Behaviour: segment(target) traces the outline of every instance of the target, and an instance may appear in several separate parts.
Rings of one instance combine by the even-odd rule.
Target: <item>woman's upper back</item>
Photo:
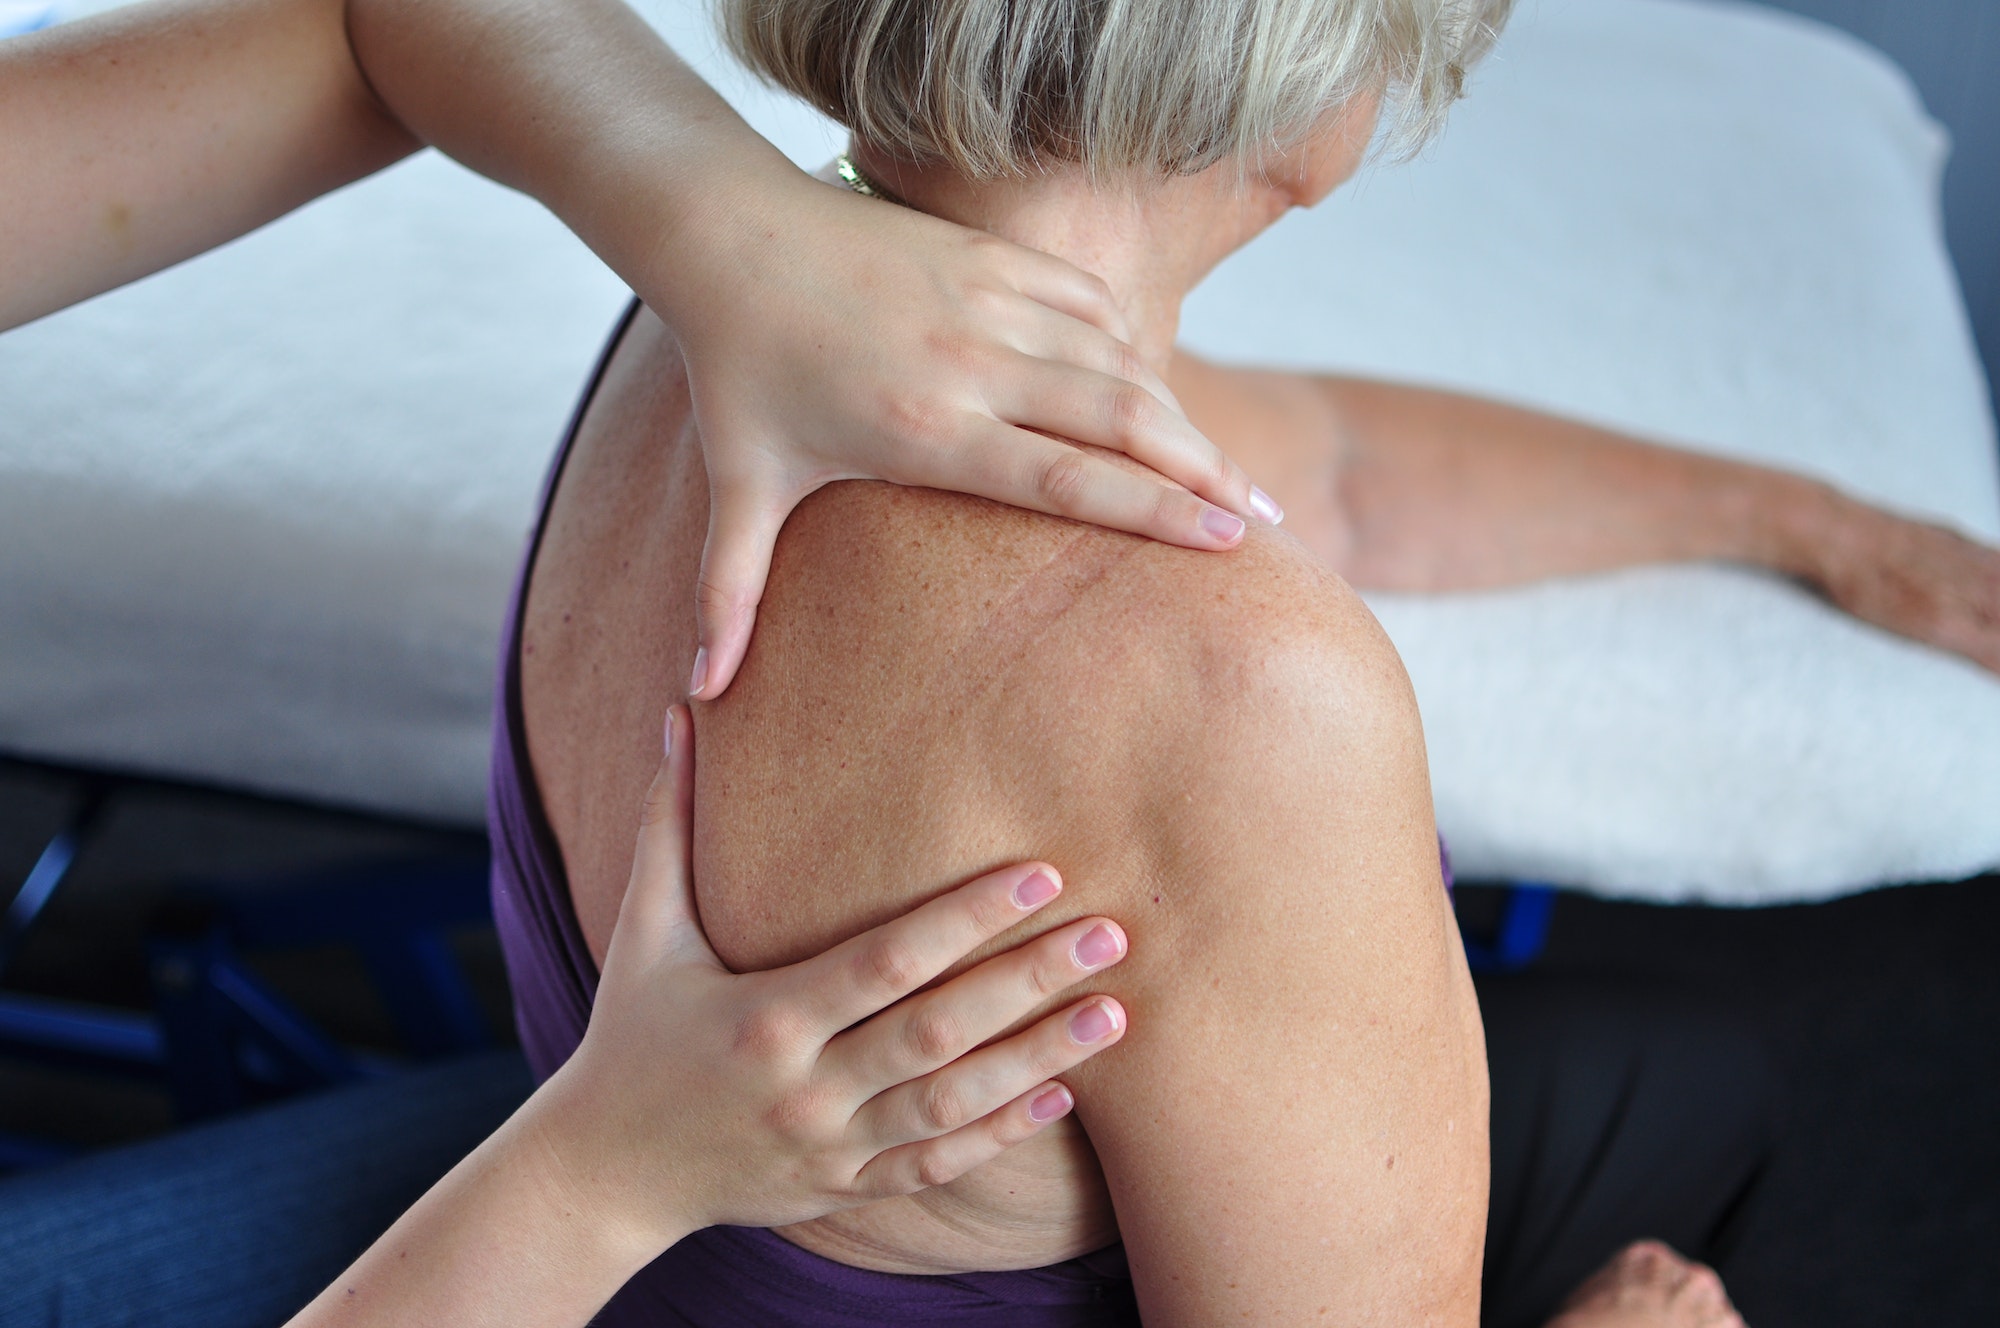
[[[1069,887],[1038,928],[1096,911],[1124,922],[1134,950],[1109,983],[1135,1020],[1118,1052],[1070,1077],[1084,1127],[1051,1134],[948,1187],[786,1233],[841,1262],[912,1271],[1043,1265],[1124,1237],[1158,1294],[1266,1297],[1280,1290],[1417,1323],[1475,1293],[1483,1191],[1483,1078],[1475,1014],[1443,905],[1415,710],[1394,655],[1352,593],[1285,537],[1261,531],[1237,554],[1198,554],[948,494],[844,483],[816,494],[787,523],[749,657],[727,695],[697,711],[697,876],[704,924],[727,963],[756,968],[804,957],[991,865],[1032,856],[1055,862]],[[521,672],[532,761],[590,949],[602,955],[629,866],[632,815],[657,759],[657,727],[692,663],[691,590],[705,525],[706,487],[670,335],[645,314],[611,364],[556,495],[526,609]],[[1293,1237],[1342,1256],[1339,1295],[1279,1274]]]
[[[601,961],[629,871],[632,816],[657,761],[657,730],[668,704],[682,697],[693,653],[692,589],[706,523],[706,486],[674,343],[658,322],[643,312],[612,360],[580,428],[550,509],[523,616],[521,670],[525,718],[536,783],[561,852],[583,938]],[[894,862],[924,853],[931,837],[915,832],[908,798],[883,795],[881,759],[851,745],[852,777],[821,778],[829,724],[854,716],[912,733],[911,716],[929,704],[919,679],[853,679],[844,716],[789,705],[803,690],[771,676],[773,669],[827,658],[814,627],[854,630],[870,617],[791,612],[792,600],[828,573],[837,580],[864,575],[862,561],[816,542],[804,567],[805,544],[790,526],[780,543],[766,607],[744,671],[722,701],[697,712],[697,869],[705,927],[723,958],[742,970],[803,958],[956,877],[899,873]],[[1003,1176],[972,1177],[951,1188],[846,1214],[833,1230],[790,1233],[809,1248],[858,1265],[907,1272],[1043,1266],[1117,1240],[1102,1182],[1082,1131],[1071,1124],[1004,1159]],[[876,500],[895,497],[885,486],[847,485],[808,503],[794,519],[801,532],[866,487]],[[878,634],[882,654],[922,669],[922,652]],[[874,857],[888,853],[880,874],[856,880]],[[880,512],[853,514],[879,532]],[[855,587],[850,603],[868,604],[866,588]],[[938,856],[947,873],[961,854]]]

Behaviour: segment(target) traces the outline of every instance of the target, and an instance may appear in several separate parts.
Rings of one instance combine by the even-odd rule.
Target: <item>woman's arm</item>
[[[1771,469],[1674,449],[1525,409],[1433,390],[1338,378],[1320,380],[1342,441],[1337,494],[1345,526],[1339,569],[1362,587],[1412,591],[1481,589],[1646,563],[1716,559],[1759,566],[1798,580],[1847,612],[1891,631],[1958,653],[2000,673],[2000,553],[1940,527],[1909,520],[1847,497],[1823,483]]]
[[[1054,869],[1034,862],[998,870],[803,963],[765,973],[731,974],[714,955],[696,917],[689,853],[693,792],[692,722],[684,706],[669,714],[666,758],[648,793],[632,875],[584,1041],[575,1056],[492,1136],[444,1178],[294,1321],[294,1325],[584,1324],[631,1275],[685,1235],[712,1224],[778,1226],[952,1180],[1034,1134],[1072,1109],[1069,1090],[1049,1080],[1120,1040],[1125,1012],[1111,997],[1089,996],[1007,1038],[982,1047],[1056,993],[1118,962],[1126,948],[1086,964],[1076,957],[1077,938],[1106,919],[1079,920],[993,958],[929,992],[915,993],[973,950],[1045,907],[1062,889]],[[962,1105],[964,1125],[941,1129],[925,1106],[947,1100]],[[1071,1019],[1089,1006],[1103,1011],[1087,1044],[1071,1035]]]

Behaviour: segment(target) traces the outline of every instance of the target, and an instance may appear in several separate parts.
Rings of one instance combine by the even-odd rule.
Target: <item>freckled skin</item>
[[[1126,924],[1132,955],[1099,985],[1127,1003],[1132,1028],[1118,1050],[1066,1076],[1077,1095],[1076,1117],[951,1185],[786,1230],[788,1239],[849,1264],[915,1273],[1044,1265],[1124,1239],[1149,1325],[1336,1315],[1342,1323],[1475,1323],[1485,1197],[1485,1067],[1476,1009],[1440,883],[1421,736],[1400,664],[1353,593],[1291,538],[1259,528],[1236,554],[1203,555],[955,495],[848,482],[820,491],[785,526],[749,658],[727,694],[697,708],[697,875],[703,923],[726,963],[752,969],[804,958],[992,865],[1043,856],[1064,872],[1067,889],[1034,929],[1102,911]],[[629,868],[631,816],[655,764],[661,712],[680,695],[693,656],[692,587],[706,521],[706,487],[671,335],[644,313],[611,364],[557,495],[526,609],[524,679],[528,742],[588,944],[602,956]]]

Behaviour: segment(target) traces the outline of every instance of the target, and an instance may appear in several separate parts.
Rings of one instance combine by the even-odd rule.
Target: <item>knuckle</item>
[[[649,827],[672,821],[678,815],[679,805],[673,783],[663,768],[649,784],[642,803],[641,812],[641,826]]]
[[[944,402],[924,392],[904,390],[886,393],[879,406],[883,427],[891,437],[911,444],[934,445],[945,441],[949,435],[953,412]]]
[[[730,622],[738,618],[750,607],[749,598],[742,588],[717,576],[707,568],[703,568],[696,581],[696,601],[699,608],[714,622]]]
[[[815,1135],[827,1105],[825,1094],[813,1085],[806,1085],[782,1095],[768,1110],[767,1119],[772,1129],[783,1137],[797,1139]]]
[[[959,1020],[947,1011],[934,1006],[914,1013],[906,1023],[905,1036],[908,1050],[923,1063],[941,1063],[953,1059],[964,1045],[965,1034]]]
[[[1122,342],[1112,341],[1110,354],[1106,372],[1115,377],[1135,384],[1148,375],[1150,369],[1136,350]]]
[[[1152,502],[1151,521],[1154,528],[1167,529],[1187,528],[1194,525],[1199,516],[1199,502],[1183,492],[1162,484],[1156,486],[1156,492]]]
[[[920,956],[907,944],[893,937],[879,937],[861,951],[860,960],[865,977],[878,988],[897,993],[908,991],[920,984],[925,975]]]
[[[927,334],[925,341],[927,350],[937,363],[954,371],[967,374],[976,373],[985,368],[985,345],[979,338],[968,332],[953,330],[939,330]]]
[[[1037,463],[1033,479],[1033,491],[1050,510],[1067,515],[1076,512],[1087,487],[1089,470],[1083,454],[1073,449],[1063,448]]]
[[[995,1119],[989,1134],[993,1144],[999,1151],[1011,1148],[1034,1136],[1040,1129],[1025,1112],[1019,1110],[1000,1113]]]
[[[1236,467],[1224,453],[1213,447],[1209,447],[1206,452],[1203,468],[1209,485],[1216,489],[1227,488],[1237,482],[1238,474]]]
[[[990,938],[1008,929],[1022,917],[1021,911],[1014,902],[1012,890],[976,890],[966,902],[970,924],[979,939]],[[972,943],[968,941],[965,947],[968,953]]]
[[[1136,385],[1128,385],[1117,390],[1110,401],[1112,424],[1120,436],[1129,437],[1150,431],[1158,424],[1160,405],[1151,393]]]
[[[1044,998],[1072,986],[1082,978],[1074,960],[1070,944],[1059,940],[1039,953],[1029,967],[1028,982],[1031,995],[1036,998]]]
[[[916,1108],[919,1122],[933,1132],[942,1133],[956,1129],[968,1119],[965,1097],[950,1079],[941,1077],[930,1080],[923,1085],[917,1097]]]
[[[737,1025],[734,1041],[735,1050],[757,1061],[781,1060],[790,1057],[805,1038],[804,1022],[798,1013],[782,1003],[773,1002],[756,1007],[743,1015]]]
[[[1023,1059],[1026,1067],[1035,1076],[1046,1079],[1052,1077],[1075,1063],[1075,1053],[1071,1048],[1066,1037],[1054,1036],[1043,1036],[1033,1040],[1027,1048]]]
[[[934,1187],[947,1184],[958,1178],[959,1172],[950,1159],[942,1150],[927,1150],[918,1158],[915,1168],[915,1176],[921,1187]]]

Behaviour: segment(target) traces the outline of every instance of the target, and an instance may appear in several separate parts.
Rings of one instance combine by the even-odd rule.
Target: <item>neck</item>
[[[1125,182],[1092,182],[1080,168],[1062,167],[1016,179],[974,182],[948,169],[889,158],[861,146],[852,155],[862,171],[914,208],[1059,257],[1105,281],[1126,317],[1133,347],[1161,374],[1171,357],[1183,298],[1217,262],[1281,215],[1291,201],[1284,191],[1245,179],[1232,165],[1220,166],[1193,176]]]

